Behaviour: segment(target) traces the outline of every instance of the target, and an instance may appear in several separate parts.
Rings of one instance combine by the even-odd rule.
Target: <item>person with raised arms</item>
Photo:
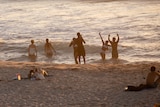
[[[117,34],[118,40],[117,38],[117,41],[115,37],[113,37],[111,42],[110,38],[110,34],[109,33],[108,39],[111,45],[112,49],[112,59],[118,59],[118,50],[117,50],[119,39],[119,34]]]
[[[108,46],[111,46],[108,44],[108,40],[105,41],[105,43],[102,37],[100,32],[99,34],[100,38],[101,38],[102,44],[101,50],[100,54],[103,61],[106,59],[106,51],[108,50]]]

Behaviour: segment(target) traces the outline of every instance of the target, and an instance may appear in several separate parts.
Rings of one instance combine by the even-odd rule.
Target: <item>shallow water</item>
[[[86,57],[88,63],[99,62],[101,58],[99,54],[100,48],[102,44],[98,34],[100,32],[105,40],[107,39],[107,35],[111,34],[112,37],[119,33],[120,37],[119,47],[118,48],[119,54],[119,58],[123,61],[133,62],[142,61],[159,61],[160,51],[160,19],[160,1],[156,0],[152,1],[143,0],[145,1],[120,1],[98,2],[95,0],[84,1],[78,0],[64,1],[66,0],[37,0],[33,1],[29,0],[28,1],[12,0],[0,0],[0,41],[0,60],[15,61],[29,61],[27,55],[27,49],[31,39],[34,39],[36,44],[38,48],[38,56],[37,61],[44,62],[49,61],[55,63],[74,63],[73,57],[73,53],[72,48],[68,47],[69,43],[73,37],[76,37],[76,32],[81,32],[86,42],[85,47],[87,56]],[[46,37],[47,39],[48,37],[53,44],[57,52],[58,53],[52,59],[45,58],[43,49]],[[111,47],[106,56],[108,61],[111,57]]]

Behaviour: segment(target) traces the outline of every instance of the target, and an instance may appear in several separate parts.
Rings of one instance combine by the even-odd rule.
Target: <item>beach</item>
[[[144,90],[136,92],[128,92],[124,91],[124,87],[128,85],[138,85],[141,83],[145,83],[145,78],[149,71],[151,66],[154,65],[160,71],[160,62],[141,62],[126,64],[97,63],[91,64],[84,64],[80,65],[70,64],[55,64],[32,62],[20,62],[4,61],[0,61],[0,73],[1,71],[0,80],[0,84],[1,88],[0,95],[0,106],[3,107],[153,107],[155,103],[160,103],[160,87],[153,89]],[[33,67],[42,68],[48,72],[50,76],[45,78],[44,80],[31,80],[27,79],[17,80],[13,80],[17,73],[20,73],[22,78],[26,78],[28,73]]]
[[[147,74],[150,72],[150,67],[154,66],[160,71],[160,42],[159,44],[160,36],[160,1],[156,0],[4,0],[0,0],[0,74],[1,72],[0,79],[0,107],[152,107],[156,104],[160,104],[160,86],[154,89],[143,90],[136,92],[132,92],[124,91],[124,88],[129,85],[137,86],[140,84],[145,83]],[[80,32],[86,43],[84,45],[86,52],[86,64],[74,64],[73,48],[68,46],[73,38],[77,38],[77,32]],[[108,40],[108,35],[111,34],[111,40],[114,36],[117,40],[117,34],[119,34],[120,39],[118,45],[118,60],[112,60],[112,49],[110,45],[106,53],[106,61],[101,61],[100,51],[101,53],[102,42],[99,36],[99,31],[101,33],[104,41]],[[29,71],[35,67],[42,68],[47,71],[49,75],[43,80],[31,80],[27,78]],[[51,59],[45,56],[44,48],[45,40],[48,38],[56,51]],[[37,57],[35,62],[32,62],[28,57],[28,47],[31,41],[33,39],[37,49]],[[18,74],[20,74],[22,78],[21,80],[16,80]]]

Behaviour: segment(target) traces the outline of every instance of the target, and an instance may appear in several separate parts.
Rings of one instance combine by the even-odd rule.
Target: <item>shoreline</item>
[[[160,62],[156,61],[145,61],[133,62],[129,62],[121,60],[115,61],[117,60],[113,61],[111,59],[109,60],[105,61],[107,62],[99,61],[95,61],[97,62],[82,64],[84,63],[80,64],[74,64],[74,61],[72,64],[64,63],[54,63],[42,62],[38,62],[22,61],[0,61],[0,67],[3,66],[13,66],[11,65],[19,66],[23,65],[32,66],[44,65],[44,66],[48,65],[49,66],[54,65],[52,66],[56,65],[71,65],[78,66],[97,65],[115,65],[113,66],[120,65],[134,65],[138,64],[136,65],[141,64],[156,64],[154,65],[160,64]],[[70,67],[72,66],[68,66]]]

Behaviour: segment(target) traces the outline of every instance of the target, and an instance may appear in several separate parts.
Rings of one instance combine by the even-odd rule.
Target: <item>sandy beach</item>
[[[160,87],[154,89],[144,90],[137,92],[125,92],[123,88],[127,85],[137,85],[140,83],[145,83],[145,78],[150,69],[150,66],[153,65],[160,69],[160,63],[156,63],[151,62],[146,63],[122,64],[87,64],[83,65],[67,64],[52,64],[42,63],[20,62],[12,62],[0,61],[0,73],[1,71],[0,80],[0,84],[1,88],[0,95],[0,106],[3,107],[153,107],[155,103],[160,103]],[[17,73],[20,73],[23,78],[27,77],[28,71],[34,67],[32,66],[40,67],[44,69],[51,75],[44,80],[36,80],[22,79],[21,81],[13,80]]]

